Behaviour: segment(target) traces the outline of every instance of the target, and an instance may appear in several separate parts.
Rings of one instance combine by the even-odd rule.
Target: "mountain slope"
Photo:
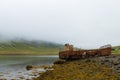
[[[21,40],[11,40],[13,41],[1,42],[0,45],[0,54],[58,54],[59,48],[63,47],[63,45],[55,43],[44,41],[35,41]]]

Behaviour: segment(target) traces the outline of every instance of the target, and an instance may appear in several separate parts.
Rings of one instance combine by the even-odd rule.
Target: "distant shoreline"
[[[7,52],[1,51],[0,50],[0,55],[58,55],[59,52],[33,52],[35,51],[31,52],[18,52],[20,51],[16,52],[12,52],[6,51]]]
[[[0,54],[1,55],[38,55],[45,56],[50,55],[54,55],[58,56],[58,54]]]

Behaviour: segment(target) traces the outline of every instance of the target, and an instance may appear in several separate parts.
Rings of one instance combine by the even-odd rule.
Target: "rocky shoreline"
[[[14,79],[9,77],[13,76],[13,75],[10,75],[7,73],[5,73],[9,75],[6,78],[6,76],[0,77],[0,80],[119,80],[120,78],[120,55],[112,55],[110,56],[96,57],[92,58],[91,56],[91,58],[76,60],[67,61],[63,60],[59,60],[54,62],[54,65],[36,65],[38,66],[30,65],[26,66],[26,71],[22,72],[18,72],[16,75],[14,74]]]
[[[37,68],[39,69],[33,69],[28,71],[26,70],[22,72],[23,71],[14,72],[0,73],[0,80],[33,80],[33,78],[35,78],[39,77],[39,74],[45,72],[45,70],[41,68]]]
[[[32,79],[35,80],[119,80],[120,78],[120,55],[111,55],[111,56],[95,57],[96,58],[83,59],[79,60],[67,61],[66,62],[62,61],[63,62],[58,61],[57,64],[55,64],[52,66],[53,70],[46,70],[46,72],[42,73],[41,73],[39,77]]]

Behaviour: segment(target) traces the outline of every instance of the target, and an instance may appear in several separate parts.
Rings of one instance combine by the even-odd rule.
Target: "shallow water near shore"
[[[45,56],[37,55],[0,55],[0,79],[5,79],[9,80],[10,79],[14,79],[18,77],[21,77],[21,79],[27,77],[31,77],[27,74],[31,74],[32,76],[32,73],[30,73],[34,71],[27,71],[25,67],[28,65],[52,65],[54,61],[58,59],[58,56],[56,55],[43,55]],[[38,71],[44,71],[43,69],[39,69]]]

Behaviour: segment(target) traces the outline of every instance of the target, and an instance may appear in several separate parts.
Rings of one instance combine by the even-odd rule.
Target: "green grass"
[[[120,54],[120,46],[116,46],[112,47],[112,53],[115,54]]]

